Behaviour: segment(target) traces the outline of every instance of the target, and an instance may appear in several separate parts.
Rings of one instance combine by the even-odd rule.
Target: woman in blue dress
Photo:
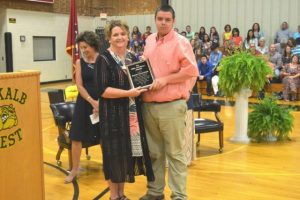
[[[82,147],[82,143],[86,142],[98,144],[100,142],[100,138],[99,125],[91,123],[90,116],[93,112],[93,110],[98,110],[98,97],[95,83],[94,78],[94,65],[99,53],[98,54],[100,40],[98,36],[93,32],[89,31],[84,32],[79,34],[76,40],[78,46],[83,55],[82,57],[76,61],[75,76],[76,83],[79,93],[77,99],[70,132],[70,138],[72,142],[72,168],[70,173],[65,179],[65,183],[70,183],[79,173],[79,166],[80,158]]]

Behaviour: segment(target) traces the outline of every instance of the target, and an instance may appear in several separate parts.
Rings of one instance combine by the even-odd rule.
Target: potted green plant
[[[268,80],[267,76],[273,73],[265,58],[261,56],[257,56],[245,51],[241,51],[227,57],[223,58],[218,69],[219,71],[219,87],[223,94],[227,97],[235,97],[236,102],[235,115],[235,135],[231,139],[232,141],[237,142],[247,143],[250,141],[247,134],[248,116],[248,97],[251,96],[252,92],[256,92],[262,90],[262,89]]]
[[[253,141],[259,142],[263,141],[267,141],[284,140],[289,139],[289,133],[292,131],[294,119],[293,115],[291,113],[292,109],[285,106],[281,106],[277,104],[277,100],[273,97],[266,97],[258,104],[253,105],[250,107],[254,110],[249,113],[248,130],[248,135],[251,139]]]

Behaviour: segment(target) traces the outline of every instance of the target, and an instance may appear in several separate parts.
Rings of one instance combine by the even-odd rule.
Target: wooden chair
[[[198,134],[198,138],[197,145],[198,147],[200,143],[200,135],[204,133],[214,132],[218,132],[219,134],[219,152],[223,152],[224,143],[223,140],[223,135],[224,125],[222,121],[220,119],[218,114],[221,110],[221,106],[217,103],[210,103],[206,104],[202,102],[201,102],[199,94],[192,94],[193,102],[193,106],[194,106],[193,110],[198,113],[198,118],[194,119],[195,125],[195,134]],[[207,119],[203,118],[200,118],[200,113],[203,112],[214,112],[216,120]]]
[[[72,169],[72,165],[71,142],[69,137],[69,133],[71,126],[72,118],[75,108],[75,102],[64,102],[60,103],[50,104],[50,107],[52,111],[54,117],[55,123],[58,129],[58,135],[57,139],[59,148],[57,153],[56,156],[57,166],[61,166],[62,162],[60,161],[60,157],[63,150],[66,149],[68,150],[69,168],[70,169]],[[99,141],[96,141],[92,142],[86,142],[82,143],[82,148],[86,148],[86,156],[89,161],[91,157],[88,153],[88,147],[95,146],[93,145],[97,145],[101,142]]]
[[[207,86],[207,82],[204,80],[199,80],[199,79],[198,77],[196,84],[198,93],[205,95],[207,94],[206,90]]]

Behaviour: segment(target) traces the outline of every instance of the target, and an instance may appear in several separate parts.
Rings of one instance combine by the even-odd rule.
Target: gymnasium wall
[[[208,32],[211,26],[215,26],[219,33],[223,34],[225,24],[230,24],[232,28],[234,27],[238,27],[241,35],[245,38],[247,32],[252,26],[253,22],[258,22],[265,34],[267,41],[271,42],[274,38],[274,36],[283,21],[288,21],[291,30],[296,31],[298,25],[300,25],[300,0],[188,0],[184,1],[180,0],[170,0],[170,5],[172,5],[176,13],[176,27],[178,27],[180,31],[185,30],[186,25],[191,25],[193,31],[199,31],[200,26],[204,26]]]
[[[7,23],[7,31],[12,33],[12,43],[13,55],[14,71],[30,69],[41,70],[41,82],[67,79],[71,79],[71,61],[69,57],[65,52],[66,40],[68,26],[69,16],[64,14],[57,14],[42,12],[27,11],[21,10],[7,9],[6,21]],[[56,60],[50,61],[33,61],[33,36],[55,36],[56,40]],[[93,23],[93,18],[82,16],[78,18],[79,30],[94,30]],[[16,23],[9,23],[8,18],[16,18]],[[26,41],[21,43],[20,39],[21,34],[26,37]]]
[[[55,81],[58,80],[71,79],[71,61],[69,56],[65,52],[66,41],[69,18],[69,14],[63,14],[43,12],[30,11],[11,9],[6,9],[5,12],[1,12],[0,17],[0,21],[3,28],[1,29],[12,33],[12,43],[13,55],[14,71],[30,69],[41,70],[41,82]],[[56,40],[56,60],[52,61],[33,61],[33,36],[55,36]],[[108,20],[115,19],[119,19],[126,20],[131,29],[135,24],[140,27],[142,32],[144,31],[146,26],[149,25],[154,28],[154,15],[129,15],[127,16],[112,16],[108,17]],[[79,32],[86,30],[94,31],[98,26],[105,26],[106,21],[101,21],[99,17],[83,16],[78,16],[78,20]],[[5,60],[4,43],[0,42],[0,69],[3,73],[5,70]],[[20,36],[23,35],[27,38],[25,42],[20,42]],[[9,23],[9,18],[15,18],[17,23]],[[3,34],[1,32],[1,41],[4,41]],[[6,13],[2,18],[2,13]],[[3,64],[1,58],[4,57]]]
[[[30,69],[41,70],[41,82],[71,79],[71,62],[70,58],[65,52],[66,39],[68,27],[70,0],[55,0],[53,4],[47,4],[17,0],[12,1],[6,0],[0,0],[0,50],[0,72],[5,72],[5,59],[4,32],[12,32],[12,40],[14,71]],[[104,1],[94,0],[87,1],[85,0],[77,0],[78,21],[79,31],[90,30],[94,31],[97,27],[106,25],[106,21],[100,20],[99,15],[100,12],[108,12],[108,20],[115,19],[126,20],[131,29],[134,25],[138,25],[143,33],[146,26],[150,25],[154,28],[153,12],[160,2],[159,0],[151,1],[127,0],[108,0]],[[56,40],[56,60],[52,61],[33,61],[33,36],[55,36]],[[20,35],[26,36],[26,42],[20,42]],[[8,18],[15,18],[17,23],[10,23]]]

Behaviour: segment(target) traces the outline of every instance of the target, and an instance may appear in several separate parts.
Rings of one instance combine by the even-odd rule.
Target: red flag
[[[77,17],[76,4],[76,0],[70,0],[70,14],[68,30],[66,46],[66,52],[71,56],[72,60],[72,77],[74,82],[75,80],[75,64],[77,59],[79,59],[80,55],[79,56],[78,46],[77,46],[75,41],[78,34],[78,26]]]

